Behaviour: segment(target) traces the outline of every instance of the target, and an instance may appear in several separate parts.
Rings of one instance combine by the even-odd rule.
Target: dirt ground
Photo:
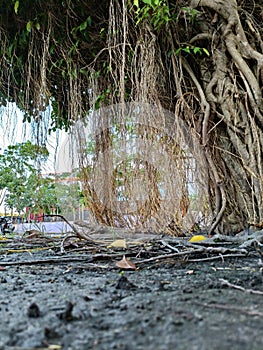
[[[144,245],[139,249],[131,248],[127,254],[139,267],[135,270],[119,269],[115,264],[123,253],[123,249],[111,250],[111,254],[107,255],[97,247],[90,250],[78,250],[68,249],[62,253],[57,249],[35,250],[26,249],[18,251],[3,244],[0,259],[0,350],[60,349],[73,350],[95,349],[100,350],[120,349],[135,350],[167,350],[171,349],[208,350],[224,349],[239,350],[263,350],[263,284],[261,255],[255,249],[250,247],[245,255],[235,256],[221,253],[214,259],[207,252],[200,257],[197,253],[190,259],[174,254],[166,247],[167,258],[163,258],[164,250],[160,256],[160,241],[157,249],[156,244]]]

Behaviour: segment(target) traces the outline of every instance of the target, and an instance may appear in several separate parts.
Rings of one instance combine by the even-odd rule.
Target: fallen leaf
[[[1,266],[0,267],[0,271],[3,271],[7,269]]]
[[[60,345],[51,344],[48,346],[48,350],[58,350],[62,349],[62,346]]]
[[[122,260],[119,261],[115,263],[116,266],[122,269],[131,269],[136,270],[137,268],[135,264],[133,263],[128,259],[126,259],[125,254],[122,259]]]
[[[203,241],[207,239],[205,236],[201,235],[194,235],[196,236],[192,236],[189,241],[189,242],[193,243]]]
[[[122,239],[118,239],[114,241],[107,247],[109,248],[113,247],[118,248],[127,248],[126,240]]]

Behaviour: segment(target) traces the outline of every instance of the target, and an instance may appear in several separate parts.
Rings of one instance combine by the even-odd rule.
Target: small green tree
[[[66,179],[64,184],[62,180],[62,182],[56,184],[56,194],[58,199],[57,202],[59,209],[61,213],[66,214],[74,212],[78,207],[79,209],[82,203],[82,196],[79,184],[78,182],[72,182],[66,183]]]
[[[51,206],[55,206],[56,200],[55,191],[53,181],[54,180],[46,178],[44,180],[41,176],[39,167],[36,165],[46,161],[49,154],[45,146],[34,145],[29,141],[26,142],[8,146],[0,156],[0,190],[6,189],[6,195],[4,201],[5,206],[10,209],[18,211],[19,213],[23,212],[26,207],[30,207],[32,211],[36,211],[39,209],[45,210]]]

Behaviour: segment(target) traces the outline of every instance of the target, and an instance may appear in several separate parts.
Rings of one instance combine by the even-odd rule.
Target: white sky
[[[36,137],[36,128],[34,128],[34,123],[23,123],[23,113],[18,109],[14,103],[7,103],[7,107],[0,107],[0,153],[10,145],[23,142],[29,140],[33,142]],[[66,132],[52,133],[51,135],[47,136],[47,129],[48,125],[49,115],[50,111],[43,113],[43,122],[40,128],[40,133],[43,140],[47,137],[47,139],[46,145],[50,155],[47,162],[43,168],[42,173],[50,173],[55,172],[55,165],[56,155],[61,143],[65,138]],[[0,213],[3,213],[4,209],[0,204]],[[1,198],[1,192],[0,194],[0,200]]]
[[[23,115],[20,110],[16,108],[15,104],[9,102],[6,107],[0,107],[0,146],[2,150],[6,148],[10,144],[22,142],[28,137],[29,131],[29,125],[27,125],[22,123]]]
[[[0,107],[0,153],[9,146],[9,145],[24,142],[28,140],[32,141],[36,140],[36,128],[34,128],[34,123],[23,123],[23,113],[18,109],[14,103],[8,103],[6,107]],[[67,134],[61,130],[57,133],[53,132],[50,136],[47,132],[50,111],[49,110],[43,114],[43,122],[40,129],[41,138],[46,141],[46,145],[50,154],[48,161],[43,170],[53,172],[55,171],[55,156],[57,150],[64,141]]]

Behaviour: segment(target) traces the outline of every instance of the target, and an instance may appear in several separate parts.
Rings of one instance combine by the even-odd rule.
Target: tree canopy
[[[14,101],[25,113],[25,119],[41,120],[41,112],[52,103],[52,128],[68,128],[78,120],[86,117],[89,111],[111,104],[137,101],[161,106],[172,113],[177,124],[184,123],[190,138],[189,145],[192,154],[198,164],[198,177],[207,199],[203,205],[210,213],[210,233],[217,229],[226,232],[235,232],[249,225],[261,225],[263,221],[263,180],[262,143],[263,109],[262,88],[263,78],[262,1],[242,0],[194,0],[190,1],[150,0],[104,0],[99,2],[79,0],[16,1],[1,0],[0,13],[1,61],[0,90],[2,105],[8,100]],[[96,207],[97,216],[103,223],[112,224],[104,210]],[[88,188],[87,197],[93,196],[93,192]]]

